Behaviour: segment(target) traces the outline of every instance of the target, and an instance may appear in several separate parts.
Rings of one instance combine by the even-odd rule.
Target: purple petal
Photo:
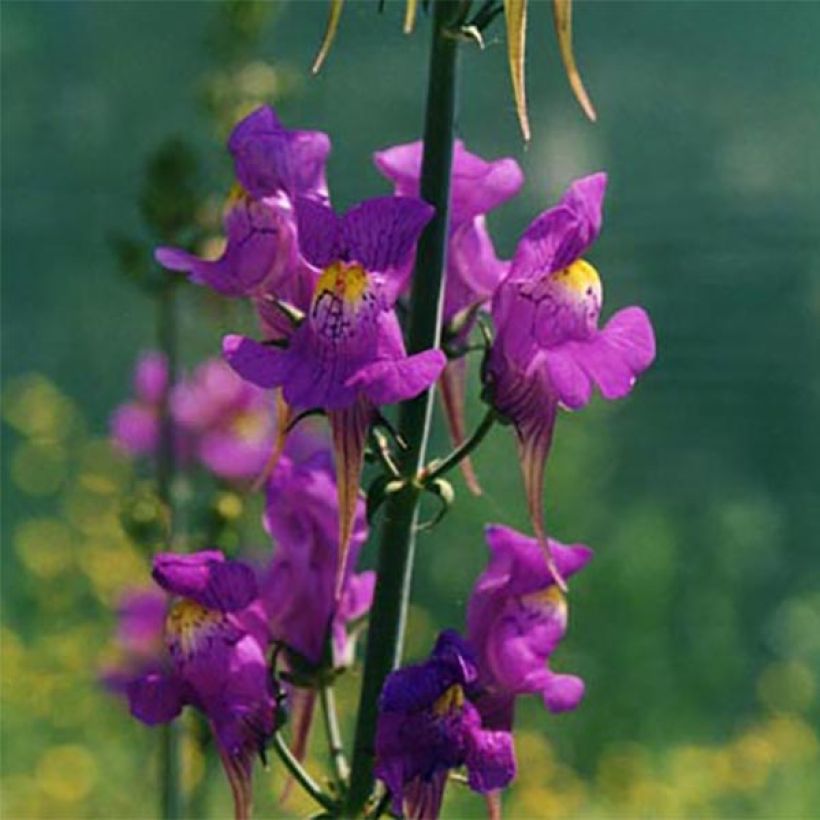
[[[590,401],[592,390],[592,384],[588,373],[578,363],[579,356],[572,353],[567,345],[543,353],[542,359],[544,363],[549,381],[559,402],[571,410],[576,410],[585,406]],[[587,343],[570,343],[577,349],[582,348]]]
[[[365,201],[348,211],[342,219],[342,232],[344,244],[351,260],[360,262],[369,272],[384,272],[401,267],[411,256],[422,230],[434,214],[434,208],[422,200],[408,197],[380,197]]]
[[[145,403],[157,405],[161,402],[168,385],[168,367],[167,360],[164,354],[154,351],[149,351],[141,355],[136,366],[134,377],[134,388],[136,396]]]
[[[280,285],[280,280],[293,272],[296,265],[293,216],[289,204],[272,199],[254,200],[243,193],[230,199],[230,207],[224,219],[227,241],[224,251],[219,258],[212,260],[203,259],[179,249],[166,247],[156,248],[155,257],[160,264],[171,270],[188,273],[191,281],[211,288],[222,295],[234,297],[251,294],[265,286]]]
[[[497,584],[499,577],[503,582],[515,584],[510,591],[514,594],[526,593],[556,582],[544,563],[543,551],[537,539],[523,534],[512,528],[499,524],[490,524],[485,527],[485,537],[492,554],[491,563],[477,586],[481,587],[482,581],[488,578]],[[567,545],[549,538],[550,547],[559,571],[564,578],[572,576],[586,566],[593,556],[593,551],[584,544]]]
[[[223,338],[223,355],[230,366],[244,379],[264,389],[282,385],[289,371],[289,364],[286,352],[272,345],[265,345],[245,337],[231,334]]]
[[[256,198],[273,195],[282,190],[292,197],[298,195],[313,195],[326,199],[325,163],[330,150],[330,139],[322,132],[284,129],[272,107],[264,106],[257,109],[237,125],[229,138],[228,147],[234,158],[237,177],[248,192]]]
[[[248,606],[257,594],[257,585],[254,572],[249,566],[237,561],[226,561],[222,553],[213,549],[187,555],[164,553],[155,555],[152,574],[156,582],[168,592],[193,600],[207,608],[227,612],[235,611]]]
[[[494,731],[478,730],[473,732],[466,762],[468,770],[470,788],[482,794],[506,787],[514,779],[516,772],[516,761],[512,735],[506,731]]]
[[[542,691],[543,700],[549,710],[556,713],[573,710],[578,706],[584,695],[585,687],[583,680],[576,676],[570,675],[564,675],[550,674],[549,681]]]
[[[640,307],[630,307],[622,310],[615,314],[601,331],[588,343],[571,343],[571,351],[576,362],[598,386],[603,396],[608,399],[621,398],[629,393],[638,375],[652,363],[656,352],[653,328],[647,314]]]
[[[419,197],[419,192],[423,144],[421,140],[411,143],[397,145],[374,153],[373,160],[378,171],[385,177],[394,183],[396,195]]]
[[[446,365],[446,356],[439,350],[430,350],[402,359],[377,361],[360,369],[346,382],[346,386],[360,388],[375,405],[390,404],[414,397],[435,383]]]
[[[598,173],[578,180],[571,185],[557,206],[544,212],[531,223],[518,244],[509,275],[511,281],[535,278],[564,268],[579,258],[596,239],[601,229],[603,199],[606,187],[606,174]]]
[[[452,176],[451,222],[457,226],[491,210],[517,194],[523,183],[523,174],[517,162],[511,158],[488,161],[467,150],[462,141],[456,140],[454,148]],[[418,197],[422,158],[422,142],[417,142],[396,146],[374,153],[374,162],[380,173],[394,182],[396,195]]]
[[[295,207],[298,229],[299,249],[303,257],[313,266],[322,269],[343,257],[344,251],[341,230],[341,221],[331,207],[300,196],[296,201]]]
[[[149,725],[166,723],[174,719],[181,711],[183,704],[183,684],[178,678],[166,676],[159,673],[151,673],[131,681],[128,685],[126,690],[131,713],[139,720]]]
[[[117,408],[111,418],[110,425],[112,438],[115,444],[126,452],[135,455],[140,455],[152,453],[156,450],[159,438],[159,424],[156,410],[138,403],[128,403]]]
[[[127,653],[147,653],[155,649],[162,636],[167,609],[167,596],[158,590],[133,590],[124,594],[119,604],[117,614],[118,619],[117,640]]]
[[[445,322],[451,321],[458,312],[490,298],[509,269],[509,263],[499,260],[496,256],[492,241],[486,227],[484,217],[479,217],[451,231],[448,248],[444,313]],[[462,332],[462,338],[466,339],[472,327],[471,323]]]

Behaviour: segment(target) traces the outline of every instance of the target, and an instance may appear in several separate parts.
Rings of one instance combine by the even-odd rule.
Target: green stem
[[[341,733],[339,726],[335,702],[335,695],[332,685],[323,685],[320,690],[320,699],[324,721],[325,731],[330,755],[337,781],[341,789],[345,789],[349,775],[349,768],[346,758]]]
[[[275,732],[272,739],[272,747],[295,780],[300,784],[304,791],[326,810],[335,816],[338,808],[333,800],[321,790],[319,786],[302,766],[285,743],[279,732]]]
[[[169,406],[171,389],[176,380],[178,352],[178,341],[176,307],[176,286],[169,284],[161,289],[157,297],[158,343],[167,360],[168,382],[160,407],[160,437],[156,476],[158,497],[167,511],[169,522],[169,541],[167,548],[172,549],[178,525],[174,507],[173,490],[177,469],[174,425]],[[182,730],[181,722],[177,719],[163,727],[161,737],[160,761],[161,771],[161,816],[167,820],[175,820],[182,817],[184,813],[180,779],[180,753]]]
[[[424,134],[424,149],[421,178],[421,196],[437,210],[419,241],[407,327],[407,347],[410,354],[439,346],[446,252],[456,93],[458,41],[449,30],[461,16],[469,4],[458,0],[435,0]],[[420,486],[409,480],[402,489],[387,500],[378,558],[378,577],[370,620],[363,681],[357,720],[350,788],[344,814],[358,816],[371,794],[373,785],[374,740],[378,699],[385,677],[400,663],[411,581]],[[433,389],[400,406],[398,429],[408,448],[401,453],[401,472],[406,477],[416,476],[424,465],[431,424]]]
[[[441,461],[433,463],[432,468],[423,473],[421,480],[423,484],[427,484],[444,475],[456,466],[472,452],[483,440],[496,421],[497,415],[494,409],[490,408],[473,434]]]

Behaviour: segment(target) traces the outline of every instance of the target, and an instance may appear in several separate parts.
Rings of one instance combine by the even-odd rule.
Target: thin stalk
[[[419,242],[407,326],[407,347],[410,354],[440,345],[445,261],[447,239],[456,91],[458,40],[450,31],[469,5],[459,0],[435,0],[433,7],[433,26],[428,82],[420,195],[437,209]],[[397,666],[401,658],[411,581],[420,486],[409,480],[403,489],[390,496],[387,502],[378,558],[378,576],[369,628],[362,688],[358,712],[350,786],[344,813],[349,816],[359,816],[373,788],[374,738],[378,712],[377,703],[385,677]],[[424,465],[432,417],[433,390],[400,405],[398,431],[407,444],[400,458],[400,469],[405,477],[415,477]]]
[[[349,775],[349,768],[345,754],[343,742],[339,726],[335,701],[335,695],[332,685],[323,685],[320,690],[320,699],[328,747],[337,781],[341,789],[345,789]]]
[[[170,393],[176,378],[178,362],[178,347],[176,287],[170,283],[162,288],[157,296],[158,344],[167,361],[167,385],[160,406],[160,438],[156,472],[157,494],[168,514],[169,526],[169,539],[168,550],[172,548],[178,525],[173,496],[173,487],[177,471],[174,422],[170,412]],[[161,816],[167,820],[175,820],[182,817],[184,812],[180,776],[180,753],[182,726],[180,721],[173,721],[163,727],[160,740],[161,792]]]
[[[441,461],[433,464],[432,468],[423,473],[421,478],[422,484],[428,484],[438,478],[443,476],[463,460],[481,443],[495,422],[497,417],[495,410],[490,408],[473,434]]]
[[[293,777],[310,797],[334,816],[338,807],[332,799],[322,791],[320,787],[298,761],[286,744],[279,732],[275,732],[272,739],[272,747],[282,762]]]

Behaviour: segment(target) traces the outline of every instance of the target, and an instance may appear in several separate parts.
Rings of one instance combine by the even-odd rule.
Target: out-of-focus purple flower
[[[333,434],[337,471],[341,556],[336,591],[339,595],[355,513],[366,434],[377,406],[396,402],[415,396],[436,381],[446,361],[442,352],[434,349],[407,356],[394,310],[396,277],[409,258],[420,233],[432,214],[432,208],[421,200],[399,197],[384,197],[365,201],[339,217],[330,208],[309,199],[296,200],[301,255],[317,269],[311,303],[306,318],[286,336],[266,345],[241,336],[226,336],[222,349],[229,363],[244,378],[264,388],[281,387],[288,406],[305,409],[321,408],[327,411]]]
[[[203,711],[210,722],[234,796],[236,817],[249,817],[251,802],[251,774],[253,758],[274,729],[275,707],[265,655],[265,635],[257,601],[257,583],[252,569],[239,561],[227,561],[220,551],[203,551],[191,555],[161,554],[154,558],[153,579],[173,598],[164,626],[165,651],[155,662],[139,670],[124,686],[132,714],[146,724],[155,725],[172,721],[186,704]]]
[[[170,390],[169,410],[174,427],[174,439],[178,458],[185,460],[196,459],[211,473],[230,482],[249,479],[259,475],[273,449],[277,436],[277,423],[271,398],[267,392],[241,379],[222,359],[210,359],[202,363],[190,377],[181,378]],[[148,353],[140,357],[135,374],[136,400],[118,408],[111,419],[112,437],[117,445],[132,455],[155,455],[159,447],[160,416],[162,395],[167,386],[167,370],[164,359],[160,354]]]
[[[190,378],[185,379],[174,388],[172,400],[172,410],[177,424],[191,435],[194,441],[198,458],[213,474],[229,480],[254,478],[261,472],[273,447],[275,435],[275,421],[271,399],[266,392],[242,379],[221,359],[210,359],[201,364]]]
[[[134,400],[121,405],[114,412],[110,421],[112,439],[116,445],[130,455],[153,455],[157,450],[160,434],[160,409],[168,384],[168,369],[166,357],[159,352],[147,351],[138,358],[133,379]]]
[[[516,695],[538,693],[551,711],[558,712],[576,708],[584,693],[584,682],[576,676],[553,673],[547,663],[565,634],[567,626],[567,604],[552,571],[545,565],[542,548],[537,540],[502,525],[489,525],[485,532],[491,555],[489,565],[475,585],[468,606],[468,639],[478,654],[478,686],[482,695],[476,700],[485,725],[494,729],[511,730]],[[550,547],[558,571],[564,579],[581,570],[592,557],[592,551],[584,545],[565,545],[550,539]]]
[[[161,671],[165,665],[163,660],[165,653],[163,640],[164,626],[167,610],[167,595],[154,588],[131,589],[122,596],[117,610],[116,661],[107,665],[101,676],[102,682],[113,691],[124,695],[131,680],[135,677]]]
[[[229,138],[228,147],[234,158],[236,174],[239,181],[228,200],[224,220],[227,242],[223,254],[216,260],[203,260],[181,249],[162,247],[156,250],[157,261],[168,269],[187,273],[192,281],[210,287],[222,295],[260,297],[269,292],[281,292],[289,287],[289,280],[298,274],[300,269],[297,247],[293,200],[297,195],[327,201],[325,164],[330,148],[330,139],[322,132],[290,130],[283,127],[272,108],[264,106],[257,109],[237,125]]]
[[[631,389],[638,375],[650,365],[655,355],[655,340],[650,320],[643,309],[631,306],[616,313],[602,329],[597,326],[603,298],[598,272],[580,257],[595,240],[601,227],[606,175],[599,173],[574,181],[557,206],[539,215],[520,239],[509,272],[493,297],[492,312],[497,334],[489,357],[487,392],[495,408],[515,425],[529,510],[538,541],[547,546],[542,504],[544,470],[559,404],[573,411],[586,405],[596,384],[605,399],[623,398]]]
[[[429,659],[423,663],[398,670],[388,677],[381,693],[375,745],[376,752],[375,775],[385,783],[392,796],[394,812],[407,818],[430,819],[438,816],[449,769],[467,766],[469,787],[484,795],[502,788],[514,778],[516,768],[512,736],[508,731],[489,730],[483,726],[480,713],[469,698],[477,680],[476,662],[471,648],[457,633],[449,630],[441,633]]]
[[[347,631],[347,623],[363,616],[370,608],[375,580],[374,572],[353,573],[359,551],[367,536],[363,499],[358,498],[350,542],[349,559],[343,577],[342,595],[338,603],[333,599],[339,562],[338,519],[338,500],[331,453],[321,449],[302,461],[293,460],[288,454],[283,455],[268,481],[264,525],[276,544],[274,558],[261,584],[261,598],[268,614],[271,636],[316,666],[322,662],[327,638],[331,638],[332,662],[335,667],[351,665],[353,659],[354,643]]]
[[[443,318],[455,345],[465,344],[473,327],[475,309],[489,300],[509,268],[509,263],[498,259],[486,226],[485,214],[516,195],[523,184],[523,174],[517,162],[511,158],[487,161],[467,150],[461,141],[455,141],[452,172],[451,206]],[[374,161],[379,171],[394,183],[396,195],[419,196],[423,143],[419,142],[395,146],[374,154]],[[441,393],[451,435],[456,446],[464,440],[464,404],[466,384],[466,362],[461,358],[448,363],[440,382]],[[461,464],[465,479],[473,493],[480,494],[480,488],[469,459],[464,459]],[[458,328],[451,324],[459,316]]]

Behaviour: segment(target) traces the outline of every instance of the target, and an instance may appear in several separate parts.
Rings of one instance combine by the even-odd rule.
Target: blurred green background
[[[524,193],[489,218],[499,253],[510,256],[519,232],[577,176],[603,168],[611,174],[604,231],[590,256],[605,281],[605,315],[632,302],[646,305],[657,328],[659,359],[628,399],[561,417],[547,479],[547,517],[555,537],[594,546],[596,559],[573,583],[570,631],[554,667],[584,676],[586,700],[574,715],[550,716],[534,701],[521,705],[518,738],[521,775],[505,803],[508,817],[688,816],[807,817],[819,813],[818,742],[820,651],[819,509],[820,131],[820,5],[813,3],[579,3],[575,15],[577,57],[600,116],[597,126],[586,122],[567,89],[554,42],[549,3],[531,7],[528,73],[533,139],[525,149],[514,118],[501,26],[493,27],[485,51],[465,47],[459,131],[471,149],[487,157],[514,155],[527,173]],[[230,15],[220,3],[2,3],[3,662],[2,701],[3,816],[12,817],[152,817],[157,745],[150,730],[136,724],[95,684],[113,625],[111,609],[124,587],[147,580],[146,561],[117,524],[121,498],[133,487],[133,470],[107,448],[107,416],[128,393],[135,352],[155,344],[154,305],[118,271],[108,237],[116,233],[148,240],[137,205],[148,155],[171,134],[188,140],[202,161],[201,192],[217,203],[230,184],[230,162],[221,142],[234,107],[259,98],[275,103],[287,125],[327,130],[334,142],[328,177],[337,208],[388,190],[369,161],[372,150],[418,138],[422,120],[429,22],[422,14],[414,36],[401,34],[402,4],[388,2],[380,16],[376,1],[348,3],[334,48],[319,78],[307,71],[325,24],[325,3],[291,2],[245,9],[258,38],[231,42]],[[465,600],[486,559],[481,526],[490,520],[528,528],[510,430],[499,429],[475,459],[486,496],[474,500],[457,477],[458,505],[440,527],[420,540],[408,657],[425,655],[438,628],[463,624]],[[183,290],[181,327],[185,363],[216,353],[221,332],[248,320],[235,309],[218,311],[194,288]],[[186,783],[207,779],[211,816],[228,813],[227,788],[191,749]],[[449,789],[448,816],[483,816],[482,800],[455,785]],[[274,816],[280,779],[275,769],[256,780],[260,816]],[[342,704],[353,707],[358,672],[342,683]],[[284,813],[303,814],[308,806],[295,798]]]

